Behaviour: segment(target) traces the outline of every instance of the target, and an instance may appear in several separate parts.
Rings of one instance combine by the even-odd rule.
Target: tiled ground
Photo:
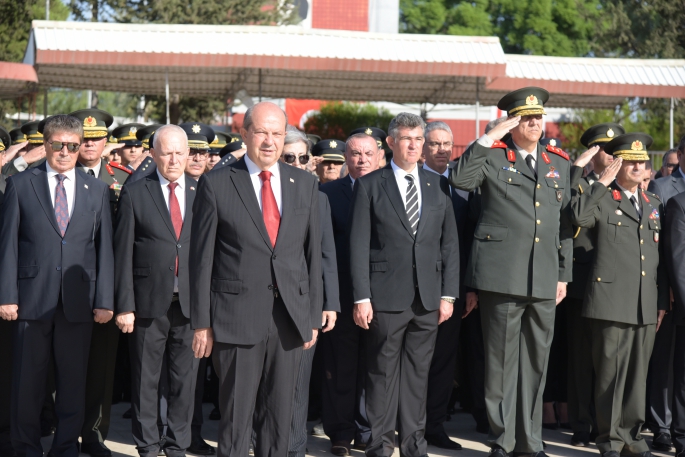
[[[452,420],[446,424],[446,429],[449,435],[464,446],[462,451],[448,451],[428,446],[429,456],[438,457],[444,456],[473,457],[486,457],[488,453],[488,447],[484,444],[486,436],[475,431],[475,424],[470,415],[461,412],[452,416]],[[113,451],[114,457],[137,456],[131,435],[130,420],[123,419],[122,414],[129,407],[129,403],[121,403],[113,406],[112,413],[112,424],[109,438],[106,444]],[[543,429],[543,438],[547,445],[546,453],[551,456],[568,457],[581,457],[598,456],[598,451],[594,445],[588,448],[577,448],[570,445],[571,432],[563,430],[553,431]],[[310,436],[308,444],[308,455],[315,456],[330,456],[330,444],[327,438]],[[205,424],[203,428],[203,435],[210,444],[216,445],[218,426],[218,421],[207,420],[207,416],[212,408],[210,404],[204,404]],[[49,450],[51,438],[47,437],[43,442],[45,450]],[[355,457],[363,457],[362,452],[353,450],[351,454]],[[672,456],[672,453],[654,453],[662,457]],[[651,434],[646,434],[647,439],[651,444]],[[397,449],[394,455],[400,457]]]

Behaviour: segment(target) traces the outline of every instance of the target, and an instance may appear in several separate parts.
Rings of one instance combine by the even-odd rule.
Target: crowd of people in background
[[[110,130],[114,117],[98,108],[54,115],[8,132],[0,128],[0,319],[0,457],[42,457],[41,438],[53,434],[50,457],[112,457],[107,442],[113,400],[130,399],[131,432],[139,455],[305,456],[308,433],[328,436],[331,454],[344,457],[357,448],[370,457],[390,457],[397,446],[404,457],[427,457],[429,445],[451,450],[462,449],[444,430],[458,398],[488,442],[491,457],[545,457],[542,429],[570,429],[572,446],[586,447],[594,443],[603,457],[651,456],[651,450],[685,452],[685,354],[682,327],[685,305],[685,140],[663,156],[663,167],[654,174],[648,152],[651,136],[610,123],[591,126],[579,140],[588,149],[572,161],[557,138],[544,138],[542,119],[549,94],[542,88],[528,87],[506,94],[497,106],[508,115],[495,121],[453,162],[454,135],[446,123],[400,112],[386,128],[359,126],[344,139],[323,139],[292,127],[281,108],[265,101],[248,108],[240,132],[224,133],[198,121],[173,125],[129,123]],[[202,402],[214,403],[209,420],[220,420],[217,449],[204,440]],[[655,434],[650,447],[640,432],[648,428]]]

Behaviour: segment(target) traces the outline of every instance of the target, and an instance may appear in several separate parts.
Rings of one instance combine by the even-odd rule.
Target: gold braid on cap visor
[[[628,150],[622,150],[614,151],[613,154],[614,157],[620,157],[624,159],[622,160],[629,161],[649,161],[649,156],[646,150],[638,151],[630,149]]]
[[[203,149],[207,150],[210,149],[209,146],[208,142],[205,140],[188,140],[188,145],[190,149]]]
[[[543,106],[539,105],[523,105],[513,108],[507,112],[509,116],[516,116],[520,115],[521,116],[542,114],[545,115],[546,113]]]

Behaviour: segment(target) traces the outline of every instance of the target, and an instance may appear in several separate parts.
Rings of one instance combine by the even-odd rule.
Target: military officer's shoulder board
[[[111,167],[113,167],[123,171],[130,175],[134,172],[128,168],[121,165],[115,162],[109,162],[107,165],[107,170],[110,175],[114,175],[114,172]]]
[[[561,149],[552,145],[548,144],[546,147],[546,151],[553,153],[563,158],[569,162],[570,158],[568,154]]]
[[[649,191],[643,191],[643,196],[648,203],[649,203],[649,199],[646,197],[654,198],[661,203],[662,202],[660,197],[656,194]]]

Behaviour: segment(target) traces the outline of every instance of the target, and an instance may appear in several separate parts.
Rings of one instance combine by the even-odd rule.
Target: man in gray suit
[[[311,174],[277,161],[283,150],[287,121],[285,113],[273,103],[264,102],[247,109],[241,134],[247,146],[247,155],[234,165],[215,169],[200,179],[195,199],[190,252],[190,289],[191,325],[195,332],[193,347],[196,357],[209,357],[214,344],[213,361],[220,379],[219,401],[221,414],[217,456],[247,456],[253,426],[256,433],[255,457],[287,455],[294,392],[302,350],[314,346],[322,321],[321,228],[319,218],[318,184]]]
[[[647,412],[646,423],[654,434],[652,446],[656,450],[667,452],[671,450],[671,423],[674,412],[671,411],[671,403],[673,399],[674,380],[673,375],[675,327],[674,313],[667,313],[664,317],[659,330],[656,335],[653,352],[650,361],[647,382]],[[685,135],[678,145],[677,151],[678,167],[672,170],[670,175],[659,178],[650,182],[649,190],[660,197],[664,205],[665,210],[662,219],[666,220],[668,216],[668,202],[672,197],[685,191]]]

